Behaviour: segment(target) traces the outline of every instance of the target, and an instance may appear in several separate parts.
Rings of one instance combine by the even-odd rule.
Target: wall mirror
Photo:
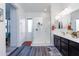
[[[73,32],[75,32],[79,31],[79,9],[71,13],[71,26],[73,30]]]

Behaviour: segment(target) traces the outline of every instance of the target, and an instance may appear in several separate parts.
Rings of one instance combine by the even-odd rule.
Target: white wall
[[[3,20],[3,22],[0,22],[0,56],[5,56],[6,55],[6,44],[5,44],[5,21]],[[4,10],[5,8],[4,8],[5,7],[4,4],[0,4],[0,8],[2,8]],[[3,18],[4,19],[4,18]]]
[[[54,24],[55,18],[56,14],[57,16],[62,10],[63,12],[63,9],[67,7],[69,4],[59,3],[55,3],[57,4],[51,4],[51,24]]]
[[[26,33],[27,32],[26,27],[27,27],[26,22],[27,24],[26,20],[25,13],[22,9],[21,7],[19,8],[18,9],[18,13],[19,19],[18,17],[19,23],[19,30],[18,28],[19,32],[19,38],[18,45],[20,45],[25,41],[26,41],[27,38],[25,37],[27,36]],[[23,20],[24,22],[25,23],[22,22]]]

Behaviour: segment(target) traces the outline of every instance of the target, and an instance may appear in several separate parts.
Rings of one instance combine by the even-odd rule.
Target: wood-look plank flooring
[[[7,56],[50,56],[52,55],[48,52],[50,52],[47,46],[22,46],[18,48],[14,51]],[[54,50],[52,50],[50,51],[54,54],[52,51]],[[55,51],[55,53],[56,53],[56,52]]]

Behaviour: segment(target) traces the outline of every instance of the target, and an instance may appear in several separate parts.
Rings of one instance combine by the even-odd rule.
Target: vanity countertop
[[[54,34],[67,39],[75,42],[79,43],[79,38],[73,38],[71,35],[67,34],[63,35],[62,33],[58,32],[53,32],[53,34]]]

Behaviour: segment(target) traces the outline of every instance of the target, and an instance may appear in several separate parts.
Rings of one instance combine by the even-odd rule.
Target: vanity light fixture
[[[57,15],[56,15],[55,19],[59,19],[65,16],[66,15],[70,14],[72,11],[73,10],[69,7],[67,8],[66,8],[61,12]]]

